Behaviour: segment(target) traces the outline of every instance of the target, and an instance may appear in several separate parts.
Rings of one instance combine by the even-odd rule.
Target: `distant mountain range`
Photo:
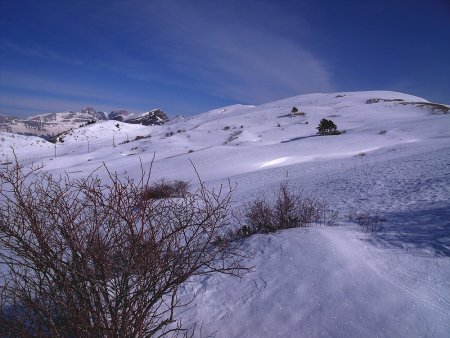
[[[64,132],[81,126],[99,121],[108,120],[115,120],[133,124],[138,124],[147,126],[156,125],[160,125],[166,123],[169,119],[165,113],[161,109],[156,109],[142,113],[130,113],[125,110],[117,110],[108,113],[97,111],[91,107],[85,107],[79,112],[74,112],[70,111],[55,113],[51,113],[33,116],[26,118],[19,118],[12,116],[4,115],[0,114],[0,131],[10,132],[18,134],[39,136],[45,138],[50,138]]]

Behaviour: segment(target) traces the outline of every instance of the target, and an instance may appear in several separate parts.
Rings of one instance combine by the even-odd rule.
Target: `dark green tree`
[[[293,106],[295,107],[292,107],[291,112],[293,114],[299,113],[297,112],[299,111],[297,107]]]
[[[319,136],[320,135],[337,135],[341,133],[337,130],[337,127],[335,123],[332,120],[322,119],[319,124],[317,128]]]

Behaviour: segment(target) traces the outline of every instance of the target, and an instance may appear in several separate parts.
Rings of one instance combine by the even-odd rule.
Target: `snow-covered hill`
[[[85,107],[79,112],[75,112],[69,111],[65,112],[44,114],[21,119],[12,116],[0,115],[0,131],[25,135],[40,136],[48,139],[70,130],[78,128],[89,123],[107,120],[115,120],[122,121],[127,123],[144,125],[148,126],[153,125],[161,125],[168,121],[168,118],[162,110],[156,109],[142,113],[130,113],[124,110],[115,111],[108,113],[95,111],[92,107]]]
[[[431,103],[417,97],[396,92],[372,91],[303,95],[256,106],[233,105],[190,117],[179,117],[161,126],[148,126],[128,124],[118,121],[104,121],[73,130],[55,145],[29,137],[0,133],[2,159],[11,159],[13,146],[18,157],[26,163],[43,162],[47,171],[83,177],[104,163],[120,174],[139,177],[141,164],[148,169],[154,156],[152,178],[182,179],[197,183],[190,159],[206,184],[216,186],[229,180],[237,186],[233,198],[236,207],[265,191],[269,198],[280,182],[287,181],[293,190],[325,199],[339,213],[338,226],[295,229],[269,235],[255,235],[244,243],[255,252],[254,270],[241,280],[219,275],[185,284],[183,292],[197,294],[196,302],[182,316],[184,325],[203,324],[202,334],[206,336],[217,331],[216,337],[449,337],[450,329],[450,117],[448,106]],[[369,212],[384,220],[381,229],[373,234],[367,234],[347,216],[355,209]],[[334,121],[342,135],[318,136],[316,127],[323,118]],[[293,107],[299,108],[296,114],[291,113]]]

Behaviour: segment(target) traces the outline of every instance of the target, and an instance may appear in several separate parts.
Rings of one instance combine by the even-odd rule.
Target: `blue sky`
[[[131,111],[143,111],[158,107],[172,114],[192,114],[235,103],[256,104],[305,93],[386,89],[414,94],[432,101],[450,103],[450,3],[445,0],[420,0],[340,1],[322,0],[308,1],[242,0],[238,1],[170,0],[73,0],[0,0],[0,113],[20,116],[67,110],[78,110],[83,106],[92,106],[98,110],[127,109]]]

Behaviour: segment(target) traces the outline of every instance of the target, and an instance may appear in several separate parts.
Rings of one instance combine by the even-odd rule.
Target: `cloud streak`
[[[105,63],[105,67],[144,81],[160,81],[165,84],[192,88],[235,101],[258,103],[297,94],[318,91],[329,91],[334,89],[329,72],[323,62],[302,44],[294,41],[273,30],[265,29],[265,24],[257,21],[268,19],[239,12],[239,3],[230,1],[225,8],[212,7],[208,2],[197,1],[194,7],[190,2],[178,1],[153,1],[149,3],[135,0],[126,3],[116,3],[115,12],[128,13],[131,26],[127,28],[140,39],[141,56],[127,56],[115,62]],[[293,21],[292,15],[285,13],[276,13],[285,17],[281,20],[272,17],[272,24],[281,26],[287,21]],[[160,55],[155,66],[150,68],[145,58],[153,60],[155,52]],[[169,69],[172,76],[165,76],[156,70],[161,63],[165,69]]]
[[[35,45],[26,46],[20,45],[14,42],[7,39],[2,38],[0,41],[0,50],[14,53],[23,55],[28,57],[37,58],[48,60],[55,62],[66,63],[66,64],[82,66],[84,63],[80,60],[71,57],[67,57],[59,54],[42,46],[34,44]]]
[[[11,71],[2,71],[1,74],[2,83],[10,88],[16,88],[21,90],[25,90],[43,94],[49,94],[53,95],[66,96],[73,99],[84,99],[87,103],[90,101],[105,101],[126,104],[131,104],[142,99],[140,95],[135,95],[119,90],[107,89],[87,83],[80,83],[73,80],[67,81],[56,80],[48,76],[40,76],[33,74],[23,72]]]
[[[24,98],[29,93],[36,96],[29,101],[38,103],[37,109],[41,110],[41,101],[37,102],[37,96],[54,98],[48,109],[77,109],[72,103],[91,104],[103,104],[132,107],[150,102],[180,112],[187,112],[184,108],[189,106],[189,113],[200,112],[195,109],[211,108],[232,103],[244,103],[257,104],[304,93],[334,90],[332,78],[324,61],[317,57],[298,36],[308,28],[298,15],[288,12],[284,6],[268,1],[250,1],[244,5],[235,0],[224,2],[219,5],[203,0],[140,0],[114,1],[103,3],[82,2],[67,8],[67,14],[75,18],[82,13],[89,13],[81,24],[69,29],[58,15],[50,27],[63,27],[64,35],[50,35],[65,44],[46,43],[53,40],[42,40],[27,44],[22,41],[33,41],[28,37],[17,41],[12,38],[0,38],[0,50],[4,51],[9,66],[0,67],[1,87]],[[39,62],[39,68],[21,67],[14,64],[14,55],[26,56],[32,62],[37,59],[49,62]],[[298,29],[294,35],[286,33],[286,25]],[[2,107],[12,107],[12,101],[3,96],[7,103]],[[74,40],[65,39],[66,34],[70,35]]]
[[[44,97],[39,95],[21,94],[22,93],[12,94],[0,93],[0,113],[7,112],[9,114],[21,117],[42,113],[61,112],[69,110],[78,111],[84,106],[89,105],[89,101],[72,98]],[[116,109],[120,109],[120,106],[108,103],[101,104],[95,104],[94,107],[97,111],[106,111],[108,112]],[[145,111],[143,110],[137,109],[134,111]]]
[[[11,71],[0,71],[1,82],[0,87],[4,87],[0,96],[0,112],[11,114],[23,115],[46,112],[56,112],[70,110],[78,111],[82,107],[87,105],[99,110],[109,111],[117,109],[127,109],[133,111],[143,111],[151,107],[146,106],[150,101],[157,102],[157,99],[147,96],[144,100],[142,96],[121,90],[117,90],[94,85],[86,83],[81,83],[73,81],[63,81],[28,73]]]

